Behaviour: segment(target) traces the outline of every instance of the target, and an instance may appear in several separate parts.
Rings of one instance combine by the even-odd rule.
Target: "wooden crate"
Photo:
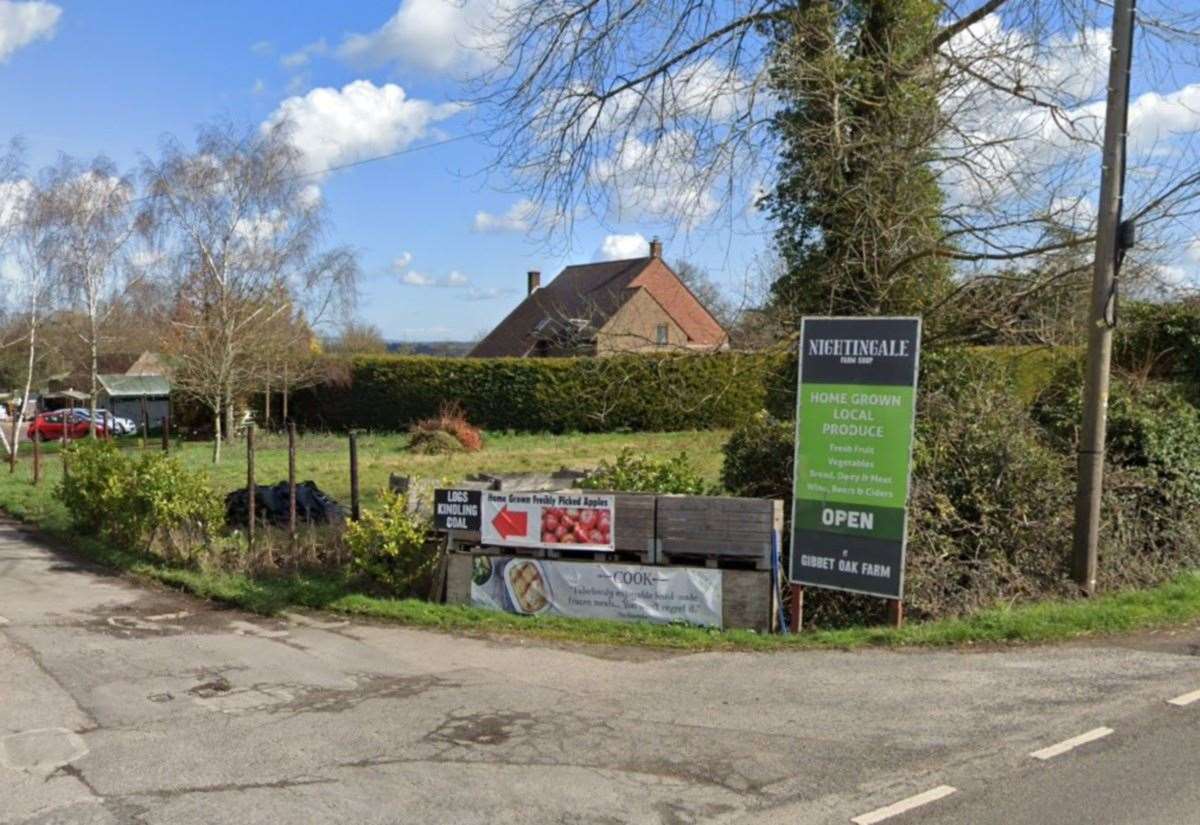
[[[693,496],[658,496],[656,503],[657,537],[661,563],[701,562],[710,567],[752,567],[757,570],[771,569],[772,547],[783,526],[783,502],[778,500]]]

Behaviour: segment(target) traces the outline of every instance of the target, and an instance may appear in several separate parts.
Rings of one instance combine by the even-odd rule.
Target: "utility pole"
[[[1082,428],[1078,450],[1078,474],[1072,570],[1073,578],[1087,595],[1094,594],[1097,578],[1097,562],[1113,329],[1115,325],[1118,256],[1123,246],[1132,244],[1121,226],[1129,86],[1136,0],[1115,0],[1102,162],[1102,172],[1089,323],[1088,350]]]

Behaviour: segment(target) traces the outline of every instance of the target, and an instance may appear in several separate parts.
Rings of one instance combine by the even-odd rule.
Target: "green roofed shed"
[[[100,385],[99,406],[107,409],[117,416],[131,419],[140,427],[144,414],[148,417],[151,429],[157,428],[162,419],[170,415],[170,405],[171,383],[164,375],[153,375],[99,374],[97,378]]]

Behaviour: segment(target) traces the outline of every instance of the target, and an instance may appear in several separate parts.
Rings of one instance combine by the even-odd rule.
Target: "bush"
[[[463,451],[472,452],[480,450],[483,445],[483,434],[478,428],[469,423],[458,402],[449,402],[442,405],[438,415],[416,422],[409,430],[413,434],[442,432],[449,435],[457,441]],[[435,439],[426,439],[425,446],[437,447],[439,442]],[[451,450],[434,450],[444,452]],[[410,439],[410,450],[413,445]]]
[[[581,486],[586,489],[673,494],[707,495],[713,491],[694,467],[685,452],[665,460],[657,460],[638,455],[628,448],[623,448],[613,463],[602,461],[597,469],[581,481]]]
[[[347,523],[345,541],[351,552],[354,565],[359,571],[393,595],[405,596],[417,593],[427,584],[437,562],[436,548],[426,542],[429,526],[426,519],[409,511],[407,498],[401,495],[387,494],[382,509],[377,512],[364,510],[360,521]]]
[[[224,507],[205,475],[185,469],[178,460],[162,453],[146,453],[129,463],[129,473],[125,493],[111,519],[111,532],[124,541],[136,544],[145,543],[152,548],[161,541],[167,552],[185,556],[198,545],[207,545],[224,523]]]
[[[1195,381],[1200,374],[1200,302],[1192,300],[1173,303],[1124,302],[1121,307],[1121,318],[1114,337],[1113,359],[1117,366],[1132,373],[1149,376]]]
[[[76,530],[86,534],[99,534],[117,509],[128,484],[130,472],[130,461],[111,440],[89,438],[75,441],[63,450],[64,475],[55,492],[63,503]]]
[[[721,353],[700,355],[623,355],[600,358],[443,358],[412,356],[371,356],[352,359],[349,380],[344,386],[325,385],[297,393],[292,406],[306,425],[331,429],[360,428],[396,431],[437,414],[442,403],[457,402],[468,420],[486,429],[543,432],[664,431],[732,427],[766,404],[766,382],[788,359],[770,354]]]
[[[764,410],[754,415],[749,422],[734,431],[723,448],[722,483],[729,493],[736,496],[790,499],[792,494],[792,471],[794,447],[794,423],[776,418]]]
[[[133,459],[121,453],[112,441],[81,439],[63,451],[67,470],[57,489],[58,496],[66,507],[76,529],[89,534],[101,534],[126,546],[150,550],[187,554],[199,544],[207,544],[224,520],[221,504],[204,475],[186,470],[175,458],[158,453],[149,453]]]

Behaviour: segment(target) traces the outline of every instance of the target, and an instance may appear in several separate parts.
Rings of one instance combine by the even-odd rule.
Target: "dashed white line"
[[[873,825],[948,796],[956,792],[956,788],[946,785],[942,785],[932,789],[851,819],[853,825]]]
[[[1196,690],[1182,695],[1172,699],[1168,700],[1169,704],[1182,707],[1200,701],[1200,690]]]
[[[1047,760],[1068,752],[1083,745],[1105,737],[1113,733],[1112,729],[1105,727],[1100,727],[1080,735],[1056,744],[1031,753],[1031,757],[1042,760]]]

